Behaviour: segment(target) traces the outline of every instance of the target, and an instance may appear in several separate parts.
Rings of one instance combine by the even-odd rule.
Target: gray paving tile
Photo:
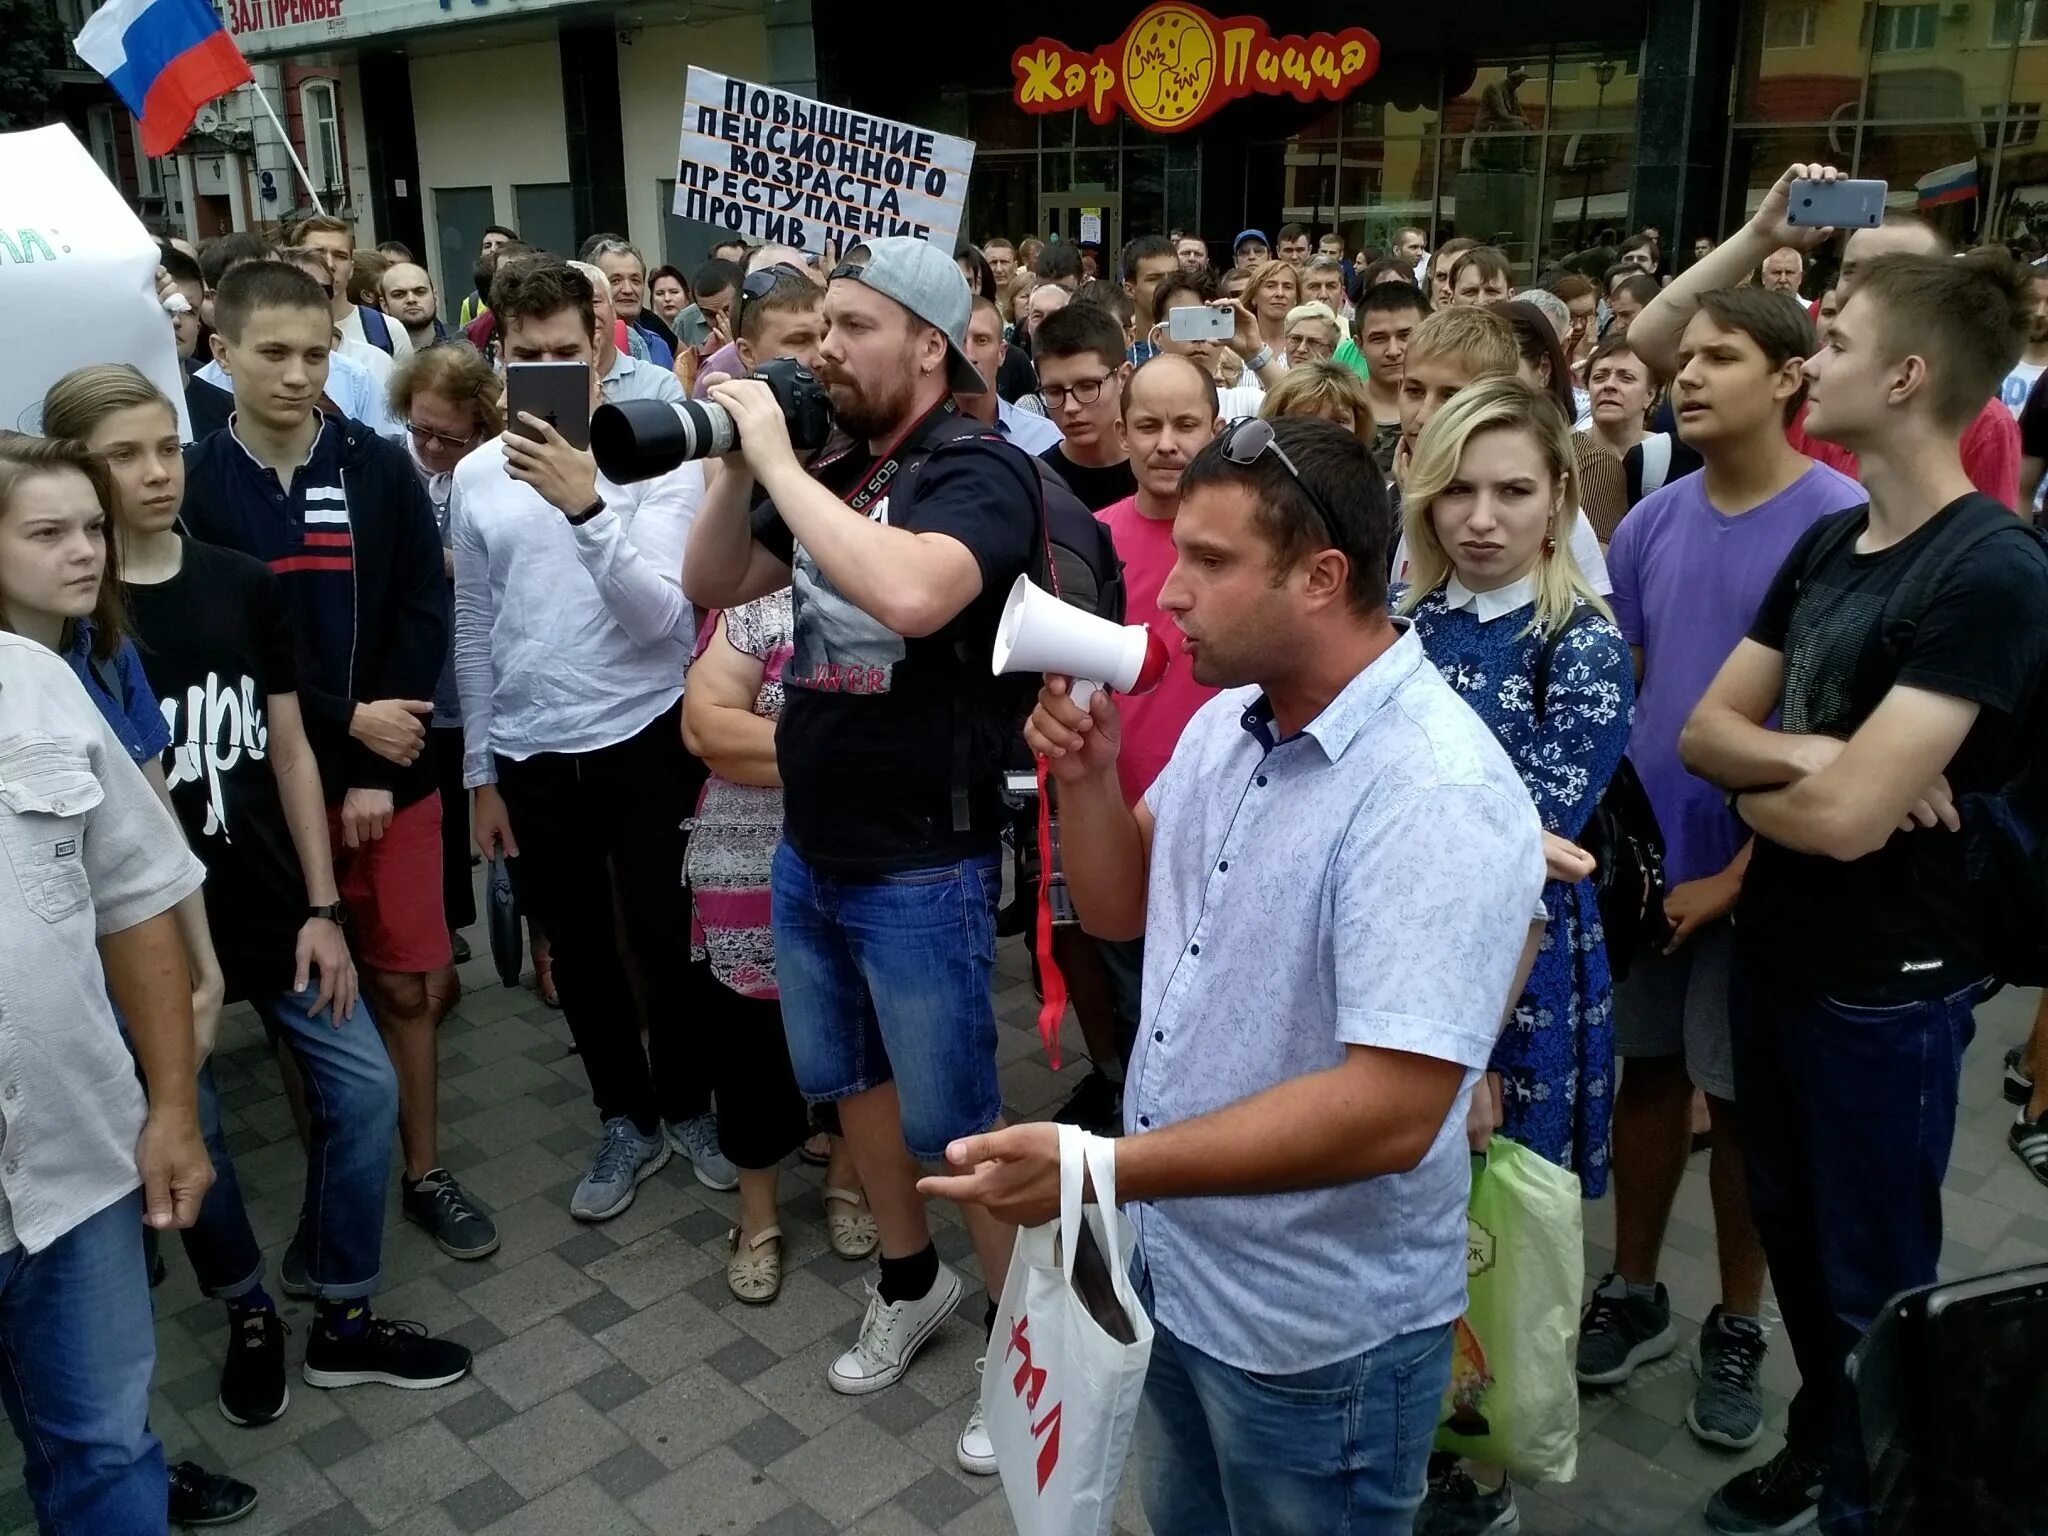
[[[693,1245],[714,1241],[724,1241],[733,1224],[731,1219],[722,1212],[700,1208],[680,1219],[674,1228],[683,1240]]]
[[[624,1502],[669,1474],[666,1467],[637,1444],[631,1444],[589,1472],[590,1480],[617,1500]]]
[[[440,1505],[464,1532],[480,1531],[524,1506],[525,1498],[501,1477],[492,1474],[441,1500]]]
[[[864,1308],[806,1269],[785,1273],[782,1290],[772,1305],[755,1307],[730,1299],[718,1315],[784,1357],[844,1326],[858,1322]]]
[[[303,1437],[298,1443],[298,1449],[313,1466],[322,1468],[366,1448],[371,1442],[367,1433],[351,1419],[345,1416]]]
[[[557,1317],[550,1319],[478,1356],[475,1372],[481,1383],[497,1393],[516,1411],[524,1411],[606,1368],[613,1361],[605,1350]]]
[[[586,1334],[595,1335],[633,1316],[640,1310],[608,1291],[601,1291],[564,1310],[562,1315],[574,1326]]]
[[[340,1461],[328,1470],[329,1479],[374,1526],[387,1525],[422,1505],[436,1502],[489,1475],[489,1467],[436,1420],[428,1420]]]
[[[658,1382],[685,1368],[702,1363],[709,1355],[742,1337],[739,1331],[689,1294],[678,1294],[598,1332],[597,1339],[611,1355],[650,1382]]]
[[[922,1521],[917,1519],[899,1503],[893,1502],[864,1517],[849,1529],[849,1536],[933,1536],[932,1528]]]
[[[574,1236],[556,1244],[553,1249],[557,1257],[580,1269],[617,1251],[618,1245],[602,1226],[584,1226]]]
[[[927,1474],[930,1464],[894,1436],[858,1414],[835,1425],[769,1465],[768,1473],[836,1525],[845,1525],[902,1492]]]
[[[464,1299],[478,1313],[509,1335],[515,1335],[597,1293],[597,1282],[553,1253],[542,1253],[494,1276],[464,1292]]]
[[[675,1374],[612,1413],[611,1420],[671,1470],[679,1469],[767,1412],[761,1402],[701,1364]]]
[[[375,1529],[363,1515],[351,1506],[338,1505],[313,1515],[289,1528],[288,1536],[367,1536]],[[250,1536],[256,1536],[261,1528],[253,1523],[240,1529]]]
[[[748,1382],[745,1389],[807,1436],[817,1434],[860,1409],[860,1400],[831,1391],[825,1374],[832,1360],[843,1351],[839,1342],[828,1339],[819,1341]]]
[[[443,1336],[470,1349],[473,1355],[480,1355],[502,1342],[506,1336],[502,1330],[488,1320],[480,1316],[447,1331]]]
[[[583,1267],[586,1275],[636,1310],[666,1298],[701,1277],[720,1269],[719,1264],[687,1241],[672,1227],[642,1237]]]
[[[471,1376],[445,1387],[431,1390],[404,1390],[382,1385],[367,1385],[332,1394],[341,1398],[346,1413],[375,1440],[429,1418],[453,1406],[479,1390],[479,1384]]]
[[[579,1478],[553,1491],[486,1529],[487,1536],[598,1536],[641,1536],[649,1529],[630,1514],[619,1502],[586,1478]]]
[[[489,1389],[481,1387],[464,1400],[444,1409],[435,1416],[459,1439],[468,1442],[514,1417],[514,1410]]]
[[[720,1446],[653,1483],[626,1501],[629,1509],[655,1531],[757,1531],[793,1503],[792,1493],[746,1464],[728,1448]]]
[[[924,1525],[935,1530],[942,1527],[978,1502],[971,1494],[959,1486],[958,1481],[934,1470],[895,1495],[895,1502]]]
[[[583,1399],[600,1412],[609,1412],[623,1405],[647,1390],[648,1383],[629,1368],[621,1364],[615,1364],[578,1384],[575,1390]]]
[[[834,1527],[815,1511],[801,1503],[794,1503],[773,1518],[755,1527],[753,1536],[829,1536]]]
[[[528,1500],[602,1463],[630,1444],[625,1432],[573,1390],[554,1397],[470,1442],[471,1448]]]
[[[805,1441],[802,1432],[777,1414],[769,1412],[728,1438],[727,1445],[752,1466],[762,1467],[786,1454]]]
[[[783,1357],[756,1339],[744,1336],[706,1357],[706,1362],[732,1383],[743,1385],[778,1363]]]
[[[871,1395],[863,1404],[862,1413],[886,1433],[898,1436],[908,1433],[937,1411],[937,1407],[907,1382],[899,1382],[886,1390]]]

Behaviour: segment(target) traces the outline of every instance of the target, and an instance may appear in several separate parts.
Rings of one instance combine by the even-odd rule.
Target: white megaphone
[[[1022,575],[1011,588],[998,628],[992,659],[993,674],[1028,672],[1064,674],[1072,680],[1069,695],[1077,706],[1085,710],[1096,687],[1105,685],[1122,693],[1144,693],[1157,684],[1167,669],[1171,657],[1164,643],[1144,625],[1119,626],[1069,605]]]

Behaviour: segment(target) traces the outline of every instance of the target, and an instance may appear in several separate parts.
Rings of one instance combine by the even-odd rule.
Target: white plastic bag
[[[1115,1202],[1114,1142],[1061,1124],[1061,1211],[1058,1220],[1019,1232],[999,1308],[981,1388],[984,1415],[1018,1536],[1108,1536],[1151,1352],[1153,1329],[1128,1277],[1135,1237]],[[1096,1193],[1095,1204],[1083,1202],[1084,1170]],[[1097,1254],[1106,1266],[1106,1277],[1092,1262]],[[1085,1292],[1075,1284],[1078,1258]]]

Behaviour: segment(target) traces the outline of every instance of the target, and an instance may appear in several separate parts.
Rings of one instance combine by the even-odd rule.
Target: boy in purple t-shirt
[[[1686,1422],[1700,1440],[1736,1449],[1752,1445],[1761,1433],[1762,1292],[1766,1262],[1748,1207],[1734,1114],[1728,995],[1731,913],[1749,855],[1748,837],[1716,788],[1690,774],[1679,761],[1679,732],[1728,655],[1748,631],[1766,590],[1797,540],[1820,518],[1868,500],[1858,483],[1790,448],[1783,430],[1806,396],[1801,364],[1816,344],[1807,314],[1787,296],[1747,287],[1706,294],[1684,334],[1674,394],[1680,436],[1705,467],[1642,500],[1620,524],[1608,552],[1616,620],[1635,651],[1639,684],[1629,754],[1652,802],[1666,843],[1666,910],[1673,928],[1664,953],[1644,956],[1614,994],[1616,1045],[1626,1063],[1614,1109],[1615,1266],[1587,1305],[1576,1363],[1581,1382],[1611,1386],[1677,1345],[1668,1296],[1656,1277],[1660,1248],[1690,1146],[1692,1088],[1706,1092],[1714,1130],[1710,1178],[1723,1293],[1701,1333],[1698,1386]]]

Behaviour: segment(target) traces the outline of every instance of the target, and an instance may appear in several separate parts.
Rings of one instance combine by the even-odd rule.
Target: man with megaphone
[[[1002,1124],[992,989],[1004,747],[1015,738],[1015,690],[991,675],[987,663],[1005,597],[1018,577],[1041,563],[1037,472],[1026,454],[957,413],[951,394],[987,388],[962,351],[971,304],[951,255],[921,240],[874,239],[831,272],[817,373],[851,448],[805,465],[792,448],[784,411],[766,384],[750,378],[711,387],[740,434],[691,531],[682,580],[693,603],[723,609],[792,585],[795,640],[776,739],[786,827],[770,873],[774,941],[783,1017],[798,1085],[812,1103],[835,1102],[880,1231],[880,1280],[855,1343],[828,1370],[832,1389],[857,1396],[891,1386],[960,1301],[962,1280],[937,1258],[917,1188],[917,1160],[938,1161],[949,1141]],[[966,1215],[983,1275],[1006,1275],[1015,1230],[977,1206]],[[992,1474],[994,1459],[977,1406],[955,1451],[963,1468]]]
[[[1351,1510],[1351,1531],[1405,1532],[1414,1521],[1451,1358],[1451,1327],[1465,1307],[1469,1101],[1542,930],[1530,926],[1545,875],[1539,819],[1515,769],[1490,732],[1431,667],[1414,632],[1386,612],[1389,513],[1382,478],[1363,444],[1333,424],[1301,419],[1237,421],[1187,465],[1172,536],[1179,556],[1159,593],[1199,682],[1229,690],[1200,708],[1140,803],[1128,805],[1116,775],[1125,735],[1116,701],[1096,688],[1081,709],[1061,676],[1048,677],[1025,733],[1060,785],[1066,882],[1083,926],[1103,939],[1146,939],[1142,1023],[1126,1084],[1117,1183],[1138,1231],[1141,1289],[1156,1329],[1139,1441],[1145,1511],[1154,1530],[1269,1532],[1328,1531],[1331,1510]],[[957,1176],[926,1179],[924,1192],[980,1205],[1006,1221],[1040,1224],[1058,1209],[1060,1159],[1054,1125],[1029,1124],[962,1139],[947,1151]]]

